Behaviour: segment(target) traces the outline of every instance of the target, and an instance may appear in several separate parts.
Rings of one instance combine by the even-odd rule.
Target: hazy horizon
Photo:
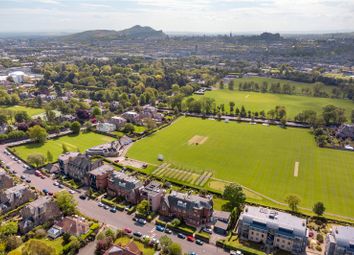
[[[350,32],[354,31],[354,1],[346,0],[300,0],[296,1],[288,0],[221,0],[217,1],[209,0],[123,0],[119,1],[107,0],[3,0],[0,12],[0,33],[72,33],[97,29],[120,30],[137,25],[149,26],[170,34],[223,34],[231,32],[235,34],[253,34],[263,32],[278,32],[284,34],[313,34]]]

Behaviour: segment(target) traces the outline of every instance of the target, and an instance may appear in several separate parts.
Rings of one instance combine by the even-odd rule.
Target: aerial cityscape
[[[212,255],[216,254],[247,255],[354,255],[354,2],[349,0],[121,0],[2,0],[0,13],[0,255]]]

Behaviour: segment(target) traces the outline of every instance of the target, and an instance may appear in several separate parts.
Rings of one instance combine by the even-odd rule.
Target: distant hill
[[[130,28],[119,31],[111,30],[91,30],[60,37],[60,39],[67,41],[93,41],[108,40],[106,41],[113,40],[134,40],[139,39],[143,40],[148,39],[162,39],[168,36],[160,30],[156,30],[147,26],[143,26],[137,25]]]

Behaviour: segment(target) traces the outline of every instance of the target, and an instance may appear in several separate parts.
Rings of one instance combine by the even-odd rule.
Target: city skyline
[[[238,33],[258,33],[264,31],[270,32],[293,33],[349,32],[353,31],[354,17],[354,2],[342,0],[336,1],[302,0],[298,1],[280,0],[243,0],[239,1],[227,0],[214,1],[208,0],[125,0],[121,1],[105,0],[100,1],[88,0],[78,0],[74,1],[62,0],[3,0],[0,12],[0,32],[45,32],[49,33],[70,32],[98,29],[104,29],[121,30],[138,24],[171,33],[225,33],[229,32]]]

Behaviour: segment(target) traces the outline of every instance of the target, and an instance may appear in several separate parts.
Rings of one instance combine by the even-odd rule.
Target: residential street
[[[145,235],[152,237],[158,238],[165,234],[155,230],[155,224],[149,223],[143,226],[133,221],[133,215],[129,215],[125,212],[118,211],[115,213],[110,212],[110,211],[98,206],[98,202],[93,200],[83,200],[79,198],[79,194],[77,193],[73,195],[78,202],[78,209],[84,214],[106,224],[111,227],[117,229],[130,228],[133,232],[138,231]],[[23,162],[17,162],[3,152],[5,151],[7,145],[0,145],[0,159],[4,161],[5,165],[9,166],[11,170],[15,170],[18,177],[25,175],[27,179],[31,179],[30,185],[35,187],[39,190],[47,189],[50,192],[56,192],[61,189],[53,185],[54,181],[50,178],[41,179],[41,178],[34,175],[34,170],[25,170]],[[188,252],[192,251],[198,254],[229,254],[222,249],[210,244],[204,244],[201,246],[179,238],[174,234],[168,236],[174,241],[180,243],[184,252]]]

